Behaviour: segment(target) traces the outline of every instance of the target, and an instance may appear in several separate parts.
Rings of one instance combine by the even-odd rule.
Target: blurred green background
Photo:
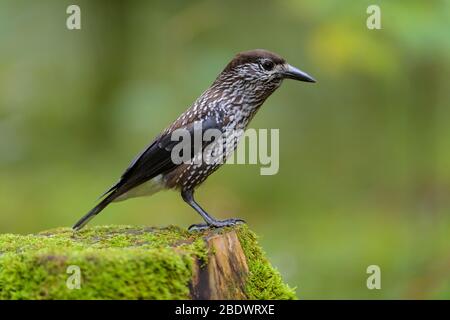
[[[261,238],[262,245],[289,285],[296,286],[299,298],[450,298],[450,78],[450,1],[203,1],[35,1],[1,0],[0,5],[0,233],[29,233],[60,226],[70,226],[93,206],[96,198],[116,180],[134,156],[162,129],[178,116],[206,89],[236,52],[256,48],[264,48],[279,53],[292,64],[314,76],[319,82],[313,85],[288,81],[267,101],[252,123],[253,128],[280,128],[280,172],[274,176],[261,176],[257,165],[227,165],[212,176],[197,192],[199,202],[218,218],[241,216]],[[98,224],[188,225],[200,221],[200,217],[182,201],[178,193],[166,192],[151,197],[135,199],[111,205],[91,223]],[[66,30],[66,8],[70,3],[81,6],[82,30]],[[380,265],[382,274],[382,290],[368,290],[366,286],[366,267],[373,264]],[[371,3],[381,6],[382,30],[368,30],[366,9]]]

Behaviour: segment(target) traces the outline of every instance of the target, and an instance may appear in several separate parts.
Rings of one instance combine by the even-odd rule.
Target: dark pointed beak
[[[288,64],[287,63],[285,69],[282,73],[284,78],[292,79],[300,81],[309,82],[315,83],[316,81],[313,77],[302,71]]]

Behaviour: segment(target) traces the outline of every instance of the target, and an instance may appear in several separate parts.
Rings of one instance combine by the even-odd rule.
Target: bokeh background
[[[0,233],[29,233],[60,226],[70,226],[93,206],[97,197],[116,180],[134,156],[162,129],[173,120],[205,90],[236,52],[256,48],[271,49],[319,80],[315,85],[287,81],[265,104],[252,123],[253,128],[280,128],[280,172],[274,176],[261,176],[257,165],[227,165],[212,176],[197,192],[200,203],[217,217],[242,216],[261,237],[261,242],[273,263],[303,299],[326,298],[450,298],[450,78],[450,1],[266,1],[43,1],[1,0],[0,5]],[[178,193],[166,192],[151,197],[130,200],[109,206],[92,224],[188,225],[200,221],[200,217],[182,201]],[[82,30],[66,30],[66,8],[70,3],[81,6]],[[366,267],[373,264],[380,265],[382,273],[382,290],[368,290],[366,286]],[[382,30],[368,30],[366,8],[371,4],[381,5]]]

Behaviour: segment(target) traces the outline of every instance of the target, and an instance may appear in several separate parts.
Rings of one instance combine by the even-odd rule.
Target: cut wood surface
[[[207,266],[202,267],[197,262],[192,283],[191,295],[193,299],[246,299],[245,285],[249,270],[245,256],[238,237],[234,229],[222,234],[207,235],[205,239],[209,254]]]

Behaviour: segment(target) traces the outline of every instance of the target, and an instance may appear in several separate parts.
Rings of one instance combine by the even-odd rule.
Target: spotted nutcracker
[[[233,225],[244,220],[235,218],[223,220],[217,220],[200,207],[194,199],[194,190],[212,173],[219,168],[223,161],[189,161],[181,162],[173,161],[172,151],[179,141],[173,141],[172,135],[176,130],[185,129],[191,135],[195,134],[195,123],[200,123],[202,132],[209,129],[220,130],[226,138],[216,141],[212,140],[209,144],[214,143],[221,143],[229,147],[224,153],[225,159],[236,148],[237,142],[252,118],[264,102],[281,84],[284,78],[308,82],[315,82],[314,78],[290,65],[280,56],[265,50],[258,49],[239,53],[229,63],[209,88],[195,101],[191,107],[182,114],[167,128],[140,154],[136,158],[124,172],[118,182],[114,185],[103,195],[103,200],[74,225],[75,230],[82,228],[86,223],[112,202],[134,197],[151,195],[162,189],[176,189],[181,191],[181,195],[184,201],[200,214],[206,223],[191,226],[191,228],[220,227]],[[191,160],[209,145],[205,143],[199,150],[190,152]]]

